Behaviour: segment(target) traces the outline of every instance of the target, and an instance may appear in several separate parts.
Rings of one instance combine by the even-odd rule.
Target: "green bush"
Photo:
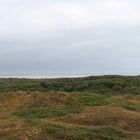
[[[39,138],[45,137],[49,135],[51,135],[53,139],[58,140],[66,139],[67,140],[120,140],[126,137],[126,135],[123,131],[110,127],[93,128],[87,127],[81,127],[77,128],[75,127],[67,128],[63,126],[59,125],[53,125],[49,124],[51,125],[45,125],[42,129],[42,131],[40,135],[39,134]]]
[[[140,111],[140,104],[135,104],[128,101],[124,101],[124,103],[123,101],[121,106],[125,108],[126,109],[134,111]]]
[[[111,101],[112,100],[108,97],[102,96],[102,95],[88,94],[81,94],[80,99],[80,103],[87,106],[99,106],[108,105]]]
[[[55,117],[61,117],[67,115],[71,113],[79,113],[81,110],[78,108],[73,108],[57,107],[47,107],[45,108],[34,108],[22,111],[21,111],[14,113],[14,114],[24,118],[27,119],[33,119],[40,118]]]

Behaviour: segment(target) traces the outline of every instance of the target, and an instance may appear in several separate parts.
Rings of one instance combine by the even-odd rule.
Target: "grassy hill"
[[[140,76],[92,76],[94,77],[76,78],[48,79],[0,79],[0,140],[140,140]]]

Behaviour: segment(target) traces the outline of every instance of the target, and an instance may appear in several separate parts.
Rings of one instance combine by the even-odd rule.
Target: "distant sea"
[[[11,75],[7,76],[0,76],[0,78],[21,78],[34,79],[42,79],[49,78],[47,79],[61,78],[73,78],[84,77],[91,76],[89,75],[25,75],[19,76],[20,75],[15,76],[17,75],[12,76],[14,75]]]
[[[115,75],[130,76],[139,76],[140,74],[131,74],[127,73],[129,74],[125,73],[126,74],[123,73],[121,74],[85,74],[77,75],[79,74],[71,75],[66,75],[68,74],[64,75],[0,75],[0,78],[19,78],[34,79],[42,79],[49,78],[47,79],[62,78],[75,78],[82,77],[95,76],[110,75]]]

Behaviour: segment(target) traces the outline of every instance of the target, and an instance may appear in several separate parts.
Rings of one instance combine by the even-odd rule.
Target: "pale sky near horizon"
[[[58,0],[0,0],[0,76],[19,75],[17,76],[28,75],[81,75],[104,74],[140,74],[140,64],[139,66],[140,58],[140,0]]]

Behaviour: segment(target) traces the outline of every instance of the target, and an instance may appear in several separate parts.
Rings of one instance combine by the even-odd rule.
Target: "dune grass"
[[[81,109],[77,108],[73,108],[57,107],[46,107],[44,108],[34,108],[26,110],[20,111],[19,111],[15,113],[14,114],[26,119],[34,119],[41,118],[60,117],[65,116],[72,113],[80,113],[81,111]]]
[[[36,138],[40,138],[42,140],[46,140],[42,138],[44,138],[48,137],[48,134],[50,138],[54,140],[56,139],[59,140],[91,140],[120,140],[127,137],[127,134],[124,132],[118,129],[110,127],[102,127],[98,128],[86,127],[65,127],[64,125],[52,124],[47,124],[42,127],[42,131],[41,132]]]
[[[140,77],[105,76],[98,77],[93,77],[80,78],[48,79],[4,79],[0,79],[0,109],[1,107],[0,116],[0,140],[43,140],[140,140],[140,89]]]

